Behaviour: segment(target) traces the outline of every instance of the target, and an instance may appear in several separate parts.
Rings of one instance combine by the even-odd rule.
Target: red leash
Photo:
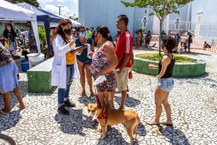
[[[105,119],[105,124],[107,124],[108,114],[108,109],[107,105],[103,111],[102,109],[102,111],[98,117],[96,118],[99,119]],[[96,100],[97,108],[100,109],[101,107],[101,105],[98,97],[96,94]]]
[[[105,108],[100,114],[97,118],[98,119],[105,119],[105,124],[107,124],[108,114],[108,108],[106,106]],[[104,111],[104,112],[103,113],[103,111]]]

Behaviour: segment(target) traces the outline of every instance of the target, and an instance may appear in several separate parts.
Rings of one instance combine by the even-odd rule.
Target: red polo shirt
[[[132,58],[133,58],[132,56],[133,38],[132,34],[128,31],[127,31],[123,33],[118,37],[116,44],[116,46],[115,50],[118,61],[118,66],[117,64],[116,69],[119,68],[123,61],[123,58],[124,54],[130,54],[130,57],[126,65],[124,66],[127,67],[132,67]]]

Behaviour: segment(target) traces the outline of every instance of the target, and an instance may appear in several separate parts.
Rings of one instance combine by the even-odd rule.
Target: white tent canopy
[[[81,23],[78,22],[74,20],[70,19],[70,20],[72,23],[72,27],[77,27],[82,26]],[[61,15],[55,14],[53,15],[55,15],[62,18],[63,19],[69,19],[66,17]],[[58,23],[51,23],[51,27],[57,27]]]
[[[78,22],[74,20],[70,19],[72,23],[73,28],[74,27],[77,27],[82,26],[81,23]]]
[[[1,20],[6,21],[13,21],[17,22],[24,21],[31,21],[37,45],[37,47],[40,53],[40,44],[38,32],[38,28],[37,24],[36,17],[35,13],[26,9],[23,8],[16,5],[3,0],[0,0],[0,22]]]
[[[23,21],[27,21],[36,20],[36,14],[35,16],[34,12],[28,10],[15,5],[6,1],[2,0],[0,0],[0,19],[16,20]]]

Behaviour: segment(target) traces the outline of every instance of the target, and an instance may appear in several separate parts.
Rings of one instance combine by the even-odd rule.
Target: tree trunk
[[[159,32],[160,30],[159,35],[159,54],[161,57],[161,40],[162,42],[161,38],[162,26],[163,20],[162,19],[158,19],[160,20],[160,27]]]

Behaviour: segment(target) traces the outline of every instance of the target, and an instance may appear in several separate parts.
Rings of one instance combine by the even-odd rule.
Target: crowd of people
[[[154,43],[150,48],[150,43],[152,39],[152,35],[151,31],[147,31],[146,34],[142,29],[138,29],[140,30],[136,31],[135,39],[135,43],[136,49],[148,49],[156,46],[156,43]],[[187,39],[182,39],[179,32],[173,35],[174,39],[175,37],[176,42],[176,46],[173,50],[174,53],[181,53],[188,52],[189,54],[191,47],[191,45],[193,41],[192,35],[189,31],[187,34]],[[163,40],[164,37],[167,36],[167,35],[164,30],[163,32],[162,30],[160,39]],[[204,48],[207,47],[208,49],[208,44],[207,46],[205,42],[204,47]]]
[[[136,31],[135,39],[136,47],[137,49],[141,49],[141,48],[144,43],[144,48],[147,49],[151,48],[150,47],[150,44],[152,37],[151,31],[147,31],[145,34],[144,31],[142,29],[138,29],[140,30]]]
[[[116,26],[118,30],[117,35],[117,40],[115,44],[112,41],[108,27],[104,25],[97,27],[94,33],[94,42],[91,41],[92,36],[86,37],[87,30],[83,27],[78,27],[76,34],[70,33],[72,26],[71,22],[67,19],[61,20],[53,36],[52,43],[54,54],[54,59],[52,73],[52,86],[58,86],[58,112],[65,115],[69,115],[70,114],[67,107],[76,107],[75,103],[70,101],[69,97],[70,85],[72,84],[73,78],[80,76],[81,92],[80,96],[87,96],[85,89],[85,77],[87,80],[89,88],[90,96],[95,96],[99,106],[103,108],[115,109],[114,104],[114,96],[116,89],[121,93],[121,102],[119,108],[124,110],[127,93],[128,81],[133,63],[133,36],[128,30],[128,19],[126,15],[121,15],[117,17]],[[147,122],[148,124],[153,125],[164,123],[162,124],[172,125],[171,111],[168,99],[169,93],[172,89],[174,85],[172,74],[175,61],[173,55],[173,50],[177,45],[175,37],[170,36],[165,36],[163,39],[163,44],[164,56],[160,61],[158,66],[150,65],[149,69],[159,69],[159,74],[157,75],[158,83],[155,92],[156,115],[152,120]],[[162,105],[164,106],[167,116],[167,120],[163,122],[160,121],[160,118],[162,110]],[[95,43],[95,50],[93,47]],[[94,89],[92,88],[94,84]]]
[[[70,114],[65,107],[68,106],[74,107],[76,105],[68,100],[69,89],[73,79],[73,75],[79,74],[80,78],[81,92],[80,96],[87,96],[85,88],[85,77],[88,83],[90,95],[88,96],[93,96],[97,95],[100,101],[101,106],[106,106],[108,105],[112,108],[114,108],[114,100],[115,86],[117,85],[118,90],[122,93],[122,100],[120,108],[124,108],[125,101],[127,93],[128,80],[129,74],[131,71],[133,59],[133,38],[127,28],[128,22],[128,18],[124,15],[120,15],[117,20],[117,27],[120,31],[120,35],[119,35],[115,46],[110,35],[110,33],[107,27],[103,25],[96,28],[95,33],[91,33],[95,36],[93,40],[90,38],[94,37],[89,34],[89,37],[87,37],[87,30],[82,26],[77,28],[77,32],[73,34],[74,33],[65,33],[72,29],[72,25],[70,21],[65,19],[60,22],[53,36],[52,45],[54,53],[54,60],[52,72],[52,86],[58,86],[58,112],[65,114]],[[99,76],[105,76],[106,80],[102,83],[95,86],[95,90],[94,92],[92,77],[95,81]],[[97,49],[98,50],[93,50],[95,45]],[[67,101],[69,105],[63,102]]]
[[[23,29],[17,29],[16,31],[11,23],[7,23],[4,31],[3,32],[2,36],[0,38],[2,43],[9,51],[13,58],[14,59],[19,59],[21,58],[20,54],[18,54],[19,51],[23,51],[20,53],[25,56],[27,59],[27,54],[30,53],[37,53],[38,51],[36,44],[36,42],[32,26],[30,21],[26,23],[26,26],[29,28],[25,30]]]
[[[121,93],[121,102],[118,110],[125,109],[125,103],[127,95],[128,83],[129,78],[132,78],[132,68],[134,60],[133,53],[133,36],[128,30],[128,17],[125,15],[119,15],[116,20],[116,28],[118,29],[116,42],[114,43],[110,35],[110,32],[108,27],[104,25],[98,26],[95,31],[87,29],[82,26],[73,31],[72,22],[68,19],[61,20],[56,28],[52,32],[52,36],[51,40],[54,58],[52,65],[51,85],[58,87],[57,99],[58,107],[57,112],[66,116],[70,114],[67,107],[76,107],[75,102],[70,101],[70,88],[75,78],[80,78],[81,92],[80,96],[82,97],[87,96],[85,84],[85,80],[86,78],[89,87],[90,97],[95,96],[99,106],[101,108],[115,109],[114,102],[114,97],[116,89]],[[173,50],[177,44],[176,40],[173,36],[165,35],[163,39],[162,48],[164,51],[164,55],[157,66],[150,64],[149,69],[159,69],[158,77],[158,84],[155,90],[155,96],[156,114],[153,120],[146,122],[151,125],[156,125],[162,123],[168,125],[172,125],[171,110],[168,100],[169,94],[174,85],[173,76],[173,70],[175,61],[173,55]],[[10,92],[13,91],[19,102],[18,108],[19,107],[24,110],[25,106],[19,91],[18,82],[19,75],[17,66],[12,57],[16,53],[13,53],[14,49],[8,49],[1,45],[0,46],[0,78],[5,78],[0,80],[0,87],[2,90],[5,107],[1,110],[1,114],[10,113]],[[33,32],[31,30],[31,26],[28,22],[29,30],[29,40],[30,52],[37,52]],[[10,31],[9,27],[13,28],[8,24],[8,32],[7,36],[9,36],[11,45],[15,46],[15,36],[14,31]],[[163,122],[160,121],[160,117],[162,112],[162,105],[164,106],[167,116],[167,120]],[[147,40],[146,44],[150,44],[149,40]],[[151,35],[149,31],[147,35]]]

